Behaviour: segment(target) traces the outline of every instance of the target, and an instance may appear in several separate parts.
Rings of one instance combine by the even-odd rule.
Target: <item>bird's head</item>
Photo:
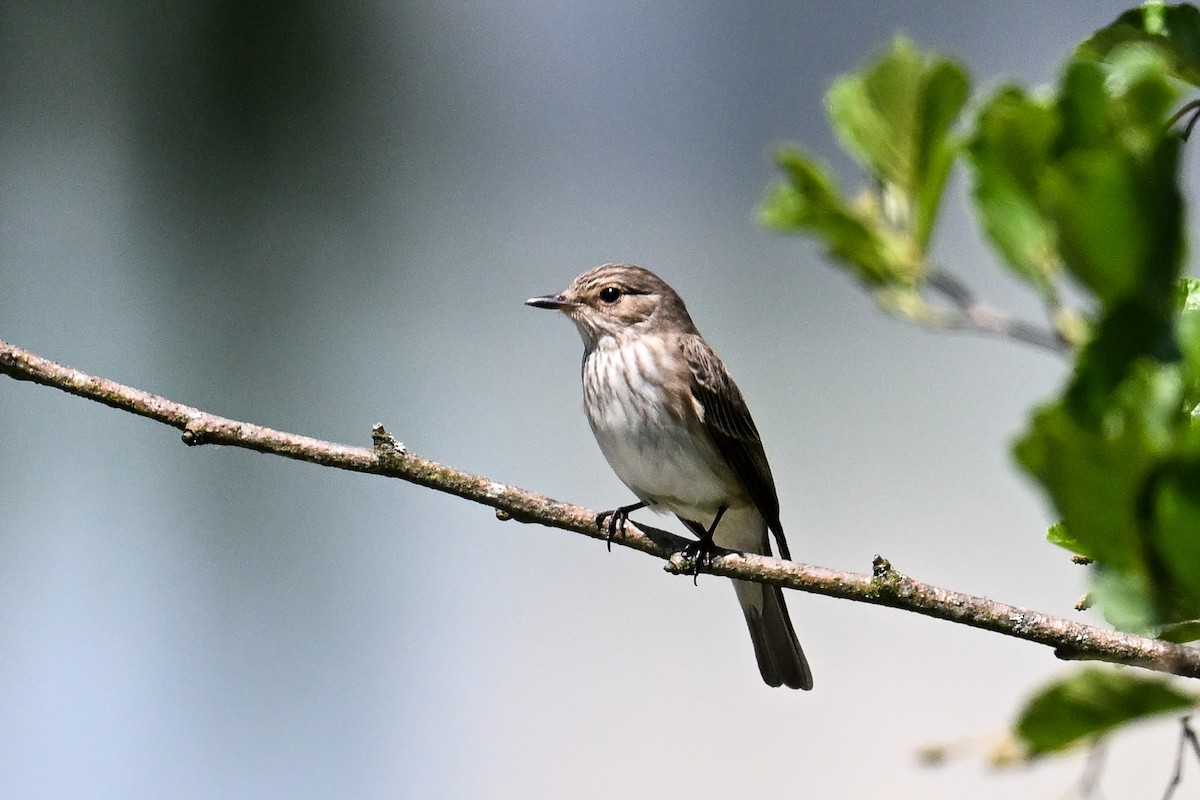
[[[559,294],[532,298],[526,301],[526,305],[562,311],[575,323],[587,346],[592,347],[607,336],[617,337],[667,331],[693,333],[695,329],[683,301],[669,285],[655,274],[643,268],[627,264],[606,264],[590,270],[577,277],[568,288]]]

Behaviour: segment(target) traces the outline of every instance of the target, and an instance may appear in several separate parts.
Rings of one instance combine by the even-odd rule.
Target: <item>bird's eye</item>
[[[600,289],[599,296],[602,301],[607,304],[612,304],[617,302],[622,295],[622,291],[618,288],[614,286],[610,286]]]

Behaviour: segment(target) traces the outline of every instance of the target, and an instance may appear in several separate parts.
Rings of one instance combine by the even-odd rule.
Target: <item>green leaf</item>
[[[1079,356],[1075,378],[1062,399],[1038,410],[1026,435],[1014,446],[1017,459],[1044,487],[1064,521],[1051,534],[1050,540],[1095,559],[1093,594],[1109,622],[1120,629],[1152,634],[1168,625],[1200,618],[1200,426],[1194,414],[1200,370],[1193,359],[1200,345],[1195,339],[1197,287],[1191,280],[1181,282],[1165,320],[1137,304],[1121,307],[1104,318],[1097,336]],[[1167,351],[1162,346],[1175,343],[1171,314],[1176,314],[1183,347]]]
[[[1188,362],[1193,365],[1193,369],[1200,372],[1200,279],[1185,277],[1176,284],[1175,305],[1178,316],[1177,330],[1180,346]]]
[[[1054,752],[1107,733],[1117,727],[1138,720],[1191,708],[1197,703],[1197,696],[1178,690],[1163,679],[1147,677],[1129,670],[1086,668],[1070,676],[1051,683],[1028,701],[1015,726],[1015,735],[1036,755]]]
[[[1154,232],[1143,226],[1141,217],[1133,210],[1138,200],[1136,165],[1118,151],[1087,150],[1067,157],[1057,169],[1047,175],[1046,186],[1047,203],[1059,234],[1058,245],[1072,273],[1104,302],[1113,304],[1137,290],[1140,273],[1138,267],[1144,260],[1149,249],[1146,237]]]
[[[985,231],[1009,267],[1019,276],[1046,293],[1061,264],[1056,245],[1053,225],[1042,210],[1040,200],[1040,181],[1052,157],[1052,149],[1058,133],[1058,116],[1048,104],[1033,100],[1016,87],[1006,87],[994,95],[980,111],[968,150],[973,168],[975,202]]]
[[[1200,602],[1180,590],[1178,582],[1169,574],[1170,570],[1161,550],[1147,552],[1147,569],[1140,572],[1133,570],[1117,571],[1098,564],[1093,566],[1090,594],[1094,604],[1100,607],[1106,621],[1117,629],[1142,635],[1168,639],[1186,634],[1189,624],[1200,618]]]
[[[1162,4],[1148,4],[1140,8],[1126,11],[1111,24],[1099,30],[1077,48],[1077,53],[1098,60],[1106,60],[1114,50],[1132,44],[1147,44],[1160,48],[1168,56],[1172,75],[1194,85],[1200,85],[1200,12],[1192,5],[1184,4],[1169,6]]]
[[[1040,480],[1063,517],[1063,524],[1051,531],[1051,541],[1096,559],[1092,593],[1109,622],[1120,629],[1149,633],[1168,631],[1173,624],[1200,619],[1200,423],[1195,414],[1200,383],[1200,280],[1179,280],[1165,314],[1139,303],[1116,308],[1105,317],[1095,338],[1079,356],[1075,379],[1062,399],[1039,410],[1028,433],[1016,446],[1017,459]]]
[[[888,219],[896,227],[910,232],[918,249],[923,251],[929,242],[944,185],[959,145],[951,130],[968,96],[968,81],[965,71],[953,62],[922,53],[907,39],[897,38],[891,49],[862,71],[836,79],[827,96],[829,112],[843,145],[882,186],[890,205]]]
[[[1053,525],[1047,530],[1047,542],[1063,548],[1074,554],[1087,558],[1095,558],[1084,544],[1070,534],[1064,524],[1060,522]]]
[[[1166,79],[1171,68],[1162,50],[1149,45],[1119,47],[1106,61],[1106,81],[1109,93],[1121,100],[1116,109],[1123,118],[1115,121],[1116,132],[1124,138],[1134,153],[1146,149],[1138,144],[1138,139],[1146,146],[1162,136],[1164,122],[1170,115],[1178,96],[1177,86]]]
[[[1122,82],[1111,82],[1100,64],[1077,61],[1068,66],[1057,105],[1062,125],[1056,148],[1059,155],[1041,181],[1043,205],[1056,229],[1058,246],[1068,270],[1109,308],[1135,296],[1153,303],[1164,302],[1173,293],[1183,254],[1182,201],[1178,188],[1179,140],[1166,132],[1167,89],[1164,74],[1151,70]]]
[[[1192,642],[1200,639],[1200,620],[1194,619],[1162,627],[1157,638],[1170,642],[1182,644]]]
[[[1056,148],[1059,155],[1094,148],[1106,148],[1115,146],[1118,142],[1109,125],[1108,107],[1115,99],[1110,96],[1105,85],[1106,74],[1102,64],[1087,59],[1073,59],[1065,68],[1055,106],[1061,122],[1061,128]]]
[[[1178,285],[1175,300],[1177,315],[1176,333],[1179,346],[1184,360],[1186,381],[1184,403],[1190,414],[1193,424],[1190,432],[1193,439],[1200,433],[1200,280],[1193,278],[1183,278]],[[1200,444],[1193,442],[1189,444],[1189,451],[1194,453],[1200,448]]]
[[[956,63],[921,52],[905,39],[896,39],[891,49],[860,71],[837,79],[827,95],[829,113],[844,147],[865,167],[876,188],[847,203],[823,168],[793,148],[781,150],[777,157],[786,179],[772,187],[759,212],[762,224],[780,231],[804,233],[823,240],[831,257],[847,266],[873,290],[881,306],[927,317],[933,309],[919,297],[919,287],[928,269],[925,257],[945,185],[961,143],[952,130],[969,93],[966,73]]]
[[[969,146],[975,180],[974,193],[984,228],[1009,267],[1047,294],[1061,265],[1108,306],[1115,306],[1134,296],[1160,301],[1169,291],[1182,255],[1182,204],[1177,191],[1178,142],[1166,132],[1165,119],[1176,93],[1167,80],[1164,59],[1158,50],[1125,48],[1116,50],[1108,63],[1078,57],[1066,66],[1055,102],[1035,100],[1013,86],[1002,89],[981,108]]]
[[[1147,524],[1142,495],[1160,459],[1173,448],[1174,426],[1180,418],[1179,401],[1180,382],[1177,370],[1161,369],[1153,362],[1141,362],[1132,368],[1132,374],[1118,385],[1104,404],[1072,403],[1069,397],[1039,409],[1029,430],[1013,449],[1018,462],[1045,487],[1062,517],[1064,527],[1072,533],[1080,549],[1113,569],[1141,571],[1143,525]]]
[[[1091,574],[1090,595],[1094,605],[1100,609],[1106,621],[1116,629],[1145,636],[1153,636],[1161,629],[1160,620],[1163,616],[1157,603],[1156,593],[1145,574],[1135,569],[1116,570],[1108,568],[1102,564],[1095,564]]]
[[[1127,302],[1109,311],[1093,329],[1091,341],[1076,356],[1075,373],[1064,395],[1064,399],[1073,414],[1090,426],[1099,426],[1106,416],[1112,416],[1111,407],[1118,403],[1118,389],[1129,377],[1139,362],[1151,369],[1154,362],[1173,363],[1176,356],[1172,320],[1155,305],[1138,302]]]
[[[760,209],[760,218],[765,226],[781,231],[816,234],[824,240],[831,256],[851,266],[859,278],[870,286],[879,287],[898,283],[911,284],[920,273],[922,265],[904,239],[892,231],[868,205],[849,206],[842,198],[831,180],[822,168],[800,151],[785,147],[778,152],[777,159],[787,179],[775,185]]]
[[[1173,585],[1188,599],[1200,605],[1200,459],[1172,463],[1161,470],[1156,483],[1154,499],[1154,517],[1156,525],[1156,552]]]
[[[926,73],[918,119],[919,139],[917,150],[916,175],[916,198],[917,214],[915,236],[919,248],[925,251],[931,237],[945,184],[961,145],[960,140],[952,134],[952,129],[968,97],[969,81],[965,70],[956,63],[934,59]]]

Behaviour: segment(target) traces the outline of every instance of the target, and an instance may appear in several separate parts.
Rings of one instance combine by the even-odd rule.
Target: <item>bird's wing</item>
[[[781,557],[791,559],[779,517],[779,503],[773,479],[759,434],[740,391],[712,349],[698,336],[685,336],[680,338],[680,347],[691,374],[691,389],[699,407],[697,411],[704,427],[720,453],[733,469],[776,538]]]

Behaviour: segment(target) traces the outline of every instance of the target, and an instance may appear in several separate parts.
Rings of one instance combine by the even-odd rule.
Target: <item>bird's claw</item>
[[[598,514],[595,519],[595,523],[598,529],[604,530],[606,526],[605,520],[608,519],[607,528],[607,534],[605,539],[609,553],[611,550],[611,544],[619,523],[623,530],[626,518],[621,517],[619,508],[613,510],[605,511]]]
[[[681,554],[690,561],[692,567],[691,571],[694,581],[694,585],[698,585],[698,576],[701,566],[711,566],[713,558],[724,553],[723,549],[716,545],[711,536],[706,536],[688,544],[682,549]]]
[[[618,531],[618,527],[623,535],[630,513],[645,506],[639,503],[602,512],[596,516],[595,521],[598,529],[603,530],[607,527],[607,534],[605,538],[608,551],[611,552],[611,544]]]

